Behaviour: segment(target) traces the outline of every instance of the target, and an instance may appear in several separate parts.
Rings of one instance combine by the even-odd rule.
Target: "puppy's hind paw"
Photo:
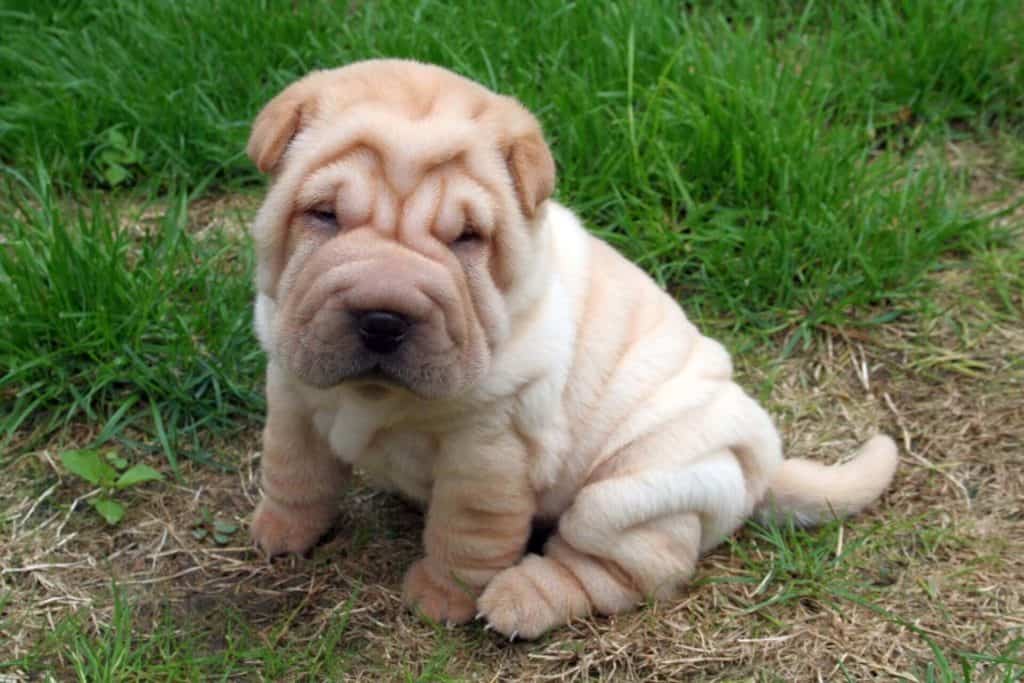
[[[479,610],[484,614],[488,626],[512,640],[519,639],[530,640],[535,639],[550,629],[567,623],[570,618],[586,612],[589,606],[577,585],[565,585],[572,582],[563,568],[558,567],[552,560],[534,555],[529,555],[518,565],[502,571],[490,582],[477,603]]]

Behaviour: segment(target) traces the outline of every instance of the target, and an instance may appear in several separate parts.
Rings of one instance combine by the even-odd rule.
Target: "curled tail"
[[[877,499],[891,482],[898,463],[897,447],[889,436],[877,435],[866,442],[852,459],[846,463],[830,466],[801,458],[785,459],[770,483],[767,494],[756,510],[757,517],[762,520],[785,520],[791,516],[799,526],[809,526],[855,514]]]

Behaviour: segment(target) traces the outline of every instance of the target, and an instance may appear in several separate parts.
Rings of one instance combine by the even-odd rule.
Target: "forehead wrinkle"
[[[483,178],[463,169],[460,174],[467,187],[477,191],[470,196],[462,194],[457,198],[459,207],[462,211],[464,219],[468,217],[472,219],[476,227],[488,234],[492,233],[497,227],[495,218],[498,214],[498,205],[497,205],[494,185]]]
[[[373,149],[356,140],[340,149],[318,164],[309,168],[299,182],[298,198],[300,202],[329,199],[325,194],[333,191],[350,181],[349,175],[354,172],[363,175],[369,174],[374,175],[378,173],[375,167],[380,167],[380,157]]]
[[[460,112],[432,114],[422,119],[410,119],[408,113],[401,113],[379,103],[370,102],[351,106],[331,122],[323,120],[298,134],[293,144],[296,166],[303,167],[304,175],[346,156],[359,147],[376,156],[382,176],[401,196],[408,193],[423,174],[434,167],[460,158],[469,165],[478,165],[474,151],[479,145],[478,141],[492,139],[488,129],[479,121],[465,118],[465,114]]]
[[[333,164],[317,170],[304,180],[299,191],[296,196],[296,202],[297,208],[310,207],[323,203],[329,202],[333,203],[337,194],[348,182],[344,170]]]
[[[389,183],[402,195],[409,194],[425,175],[443,165],[459,161],[472,147],[479,134],[478,126],[469,121],[432,116],[421,120],[396,119],[393,125],[380,127],[374,131],[377,137],[378,149],[384,160],[384,171]]]
[[[425,236],[432,236],[444,198],[447,184],[444,173],[433,171],[427,174],[422,181],[410,194],[403,198],[397,234],[397,239],[405,244],[415,241],[416,233]],[[415,230],[419,226],[423,226],[419,230]]]
[[[404,206],[404,198],[396,194],[393,189],[385,181],[377,184],[377,191],[372,199],[371,206],[370,221],[376,230],[384,234],[392,237],[396,236],[399,229],[399,224]]]
[[[384,104],[370,102],[353,105],[328,120],[322,119],[308,133],[312,137],[296,140],[293,167],[303,168],[302,177],[312,180],[318,171],[339,161],[346,161],[354,152],[372,156],[364,172],[372,173],[377,181],[368,187],[374,196],[368,198],[368,220],[383,232],[397,235],[405,213],[404,204],[425,175],[438,171],[443,178],[448,167],[465,176],[485,194],[483,212],[497,216],[502,194],[503,160],[497,149],[481,141],[494,141],[493,131],[484,121],[467,119],[465,111],[449,111],[435,102],[433,109],[424,119],[411,119],[408,111],[398,112]],[[444,196],[452,187],[447,183],[431,214],[431,229],[436,226]],[[460,211],[485,224],[479,210],[469,211],[470,205],[463,204]]]
[[[480,186],[487,198],[492,222],[496,222],[496,217],[500,216],[502,200],[511,190],[509,185],[511,181],[506,172],[504,162],[496,150],[474,150],[466,155],[461,173],[475,183]]]
[[[313,208],[328,205],[334,207],[340,226],[349,227],[367,222],[371,217],[379,176],[377,155],[362,146],[351,148],[337,159],[309,174],[298,190],[292,211],[307,211]]]

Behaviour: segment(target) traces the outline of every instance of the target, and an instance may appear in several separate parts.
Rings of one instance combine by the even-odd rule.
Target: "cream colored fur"
[[[263,471],[265,496],[255,515],[251,533],[268,554],[306,551],[334,523],[340,493],[353,466],[373,481],[425,505],[424,557],[410,568],[403,586],[406,604],[441,622],[462,623],[478,615],[504,635],[532,638],[577,616],[628,610],[648,597],[671,598],[687,582],[701,553],[717,545],[753,515],[793,515],[805,525],[857,512],[875,500],[889,484],[898,461],[895,446],[886,436],[873,437],[854,460],[832,468],[804,460],[785,460],[770,416],[733,381],[730,357],[721,345],[699,333],[673,299],[618,253],[589,234],[572,212],[550,199],[555,172],[537,123],[519,104],[436,67],[386,59],[310,75],[274,99],[256,121],[248,153],[274,180],[253,228],[260,261],[255,327],[269,358]],[[394,360],[366,360],[346,321],[352,309],[397,308],[417,321],[411,349]],[[541,519],[557,526],[542,555],[523,555],[532,525]],[[337,212],[337,234],[312,223],[310,207]],[[461,230],[481,234],[479,242],[455,242]]]

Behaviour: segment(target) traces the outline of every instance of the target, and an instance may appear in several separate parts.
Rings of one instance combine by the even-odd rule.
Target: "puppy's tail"
[[[810,526],[855,514],[877,499],[891,482],[898,464],[897,448],[892,439],[884,435],[876,435],[865,443],[851,460],[842,464],[829,466],[806,459],[798,458],[784,460],[770,483],[766,497],[756,510],[757,517],[764,521],[793,519],[799,526]]]

